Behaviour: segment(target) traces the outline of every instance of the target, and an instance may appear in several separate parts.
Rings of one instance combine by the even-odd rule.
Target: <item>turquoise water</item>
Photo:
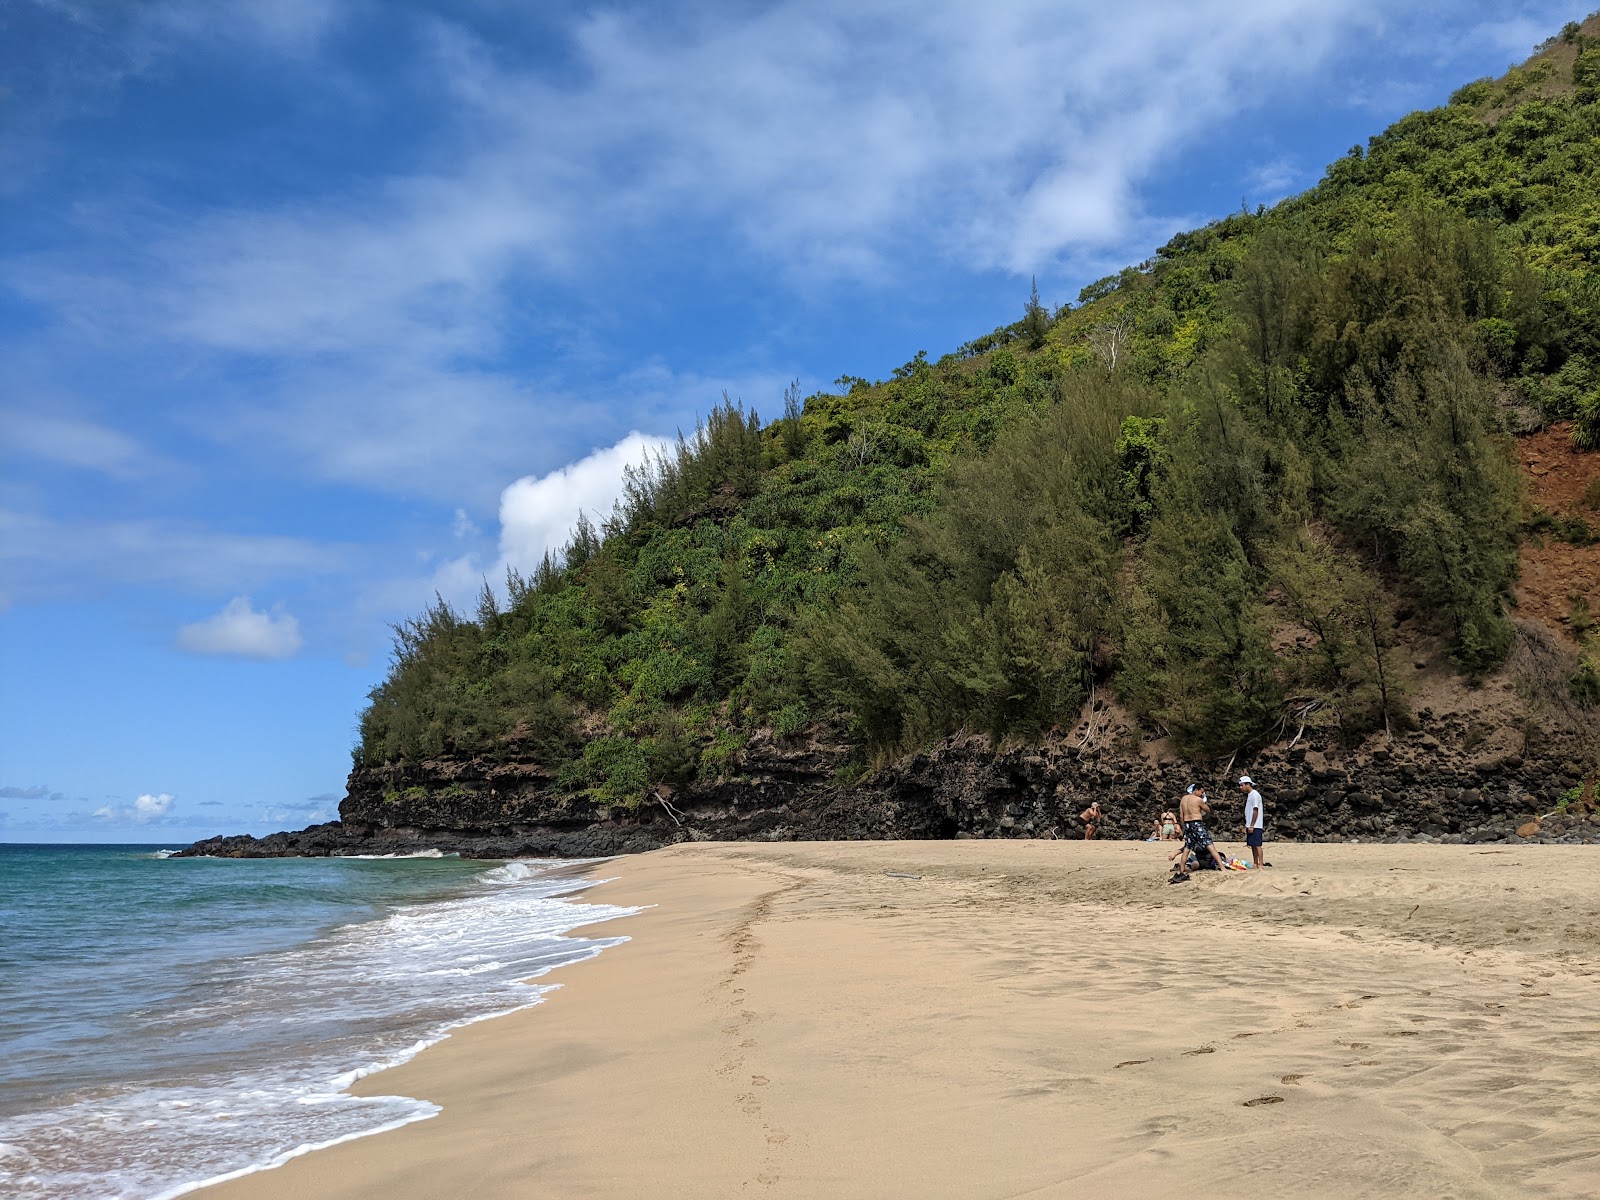
[[[541,988],[521,981],[594,954],[621,939],[572,938],[564,931],[628,912],[562,898],[585,885],[561,862],[489,864],[452,858],[225,860],[168,858],[158,846],[0,846],[0,1194],[17,1199],[175,1196],[200,1181],[269,1164],[308,1148],[431,1116],[435,1106],[405,1097],[358,1099],[343,1091],[354,1079],[409,1057],[453,1026],[537,1002]]]

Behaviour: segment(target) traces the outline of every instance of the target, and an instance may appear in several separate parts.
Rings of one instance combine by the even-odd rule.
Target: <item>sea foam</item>
[[[357,1080],[406,1061],[462,1025],[537,1004],[544,988],[528,982],[559,966],[591,957],[624,939],[567,938],[563,932],[637,911],[562,898],[593,884],[571,876],[569,863],[511,863],[481,871],[458,896],[395,907],[370,920],[345,923],[290,948],[229,960],[176,977],[163,1000],[126,1014],[122,1036],[172,1047],[167,1071],[75,1089],[43,1107],[0,1119],[0,1193],[22,1200],[109,1196],[164,1200],[209,1183],[272,1167],[316,1148],[428,1118],[439,1110],[425,1101],[399,1096],[355,1097],[345,1090]],[[197,860],[175,860],[150,867],[181,871]],[[352,864],[348,870],[405,869]],[[238,864],[241,882],[255,864]]]

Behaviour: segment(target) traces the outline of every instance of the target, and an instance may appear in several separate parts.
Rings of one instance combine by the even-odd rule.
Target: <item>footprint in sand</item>
[[[1184,1056],[1194,1056],[1206,1054],[1210,1054],[1215,1052],[1215,1048],[1210,1046],[1204,1046],[1196,1049],[1184,1052]]]
[[[1280,1082],[1286,1085],[1296,1084],[1305,1076],[1302,1074],[1288,1074],[1281,1077]]]
[[[1115,1069],[1137,1065],[1141,1065],[1150,1062],[1150,1059],[1143,1059],[1139,1060],[1128,1060],[1115,1064]]]
[[[1284,1102],[1284,1097],[1276,1095],[1267,1095],[1255,1098],[1243,1102],[1243,1106],[1250,1107],[1281,1103]]]
[[[753,1085],[760,1086],[766,1086],[769,1082],[768,1076],[760,1075],[753,1075],[751,1078]]]

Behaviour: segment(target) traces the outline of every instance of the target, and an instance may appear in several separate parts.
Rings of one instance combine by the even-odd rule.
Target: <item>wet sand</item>
[[[632,940],[546,978],[563,986],[533,1009],[464,1029],[403,1067],[361,1081],[359,1093],[420,1096],[443,1105],[440,1117],[325,1150],[197,1194],[209,1200],[256,1198],[900,1197],[1385,1196],[1579,1196],[1600,1193],[1600,1058],[1600,847],[1273,845],[1271,871],[1196,875],[1189,884],[1167,885],[1163,845],[969,840],[961,843],[695,844],[605,864],[594,900],[656,907],[597,929]]]

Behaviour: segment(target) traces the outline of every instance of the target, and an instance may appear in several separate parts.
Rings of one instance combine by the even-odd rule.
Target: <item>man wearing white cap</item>
[[[1264,807],[1262,797],[1250,775],[1242,775],[1237,782],[1240,790],[1247,793],[1245,803],[1245,822],[1246,840],[1251,852],[1254,866],[1259,869],[1267,865],[1264,860]]]

